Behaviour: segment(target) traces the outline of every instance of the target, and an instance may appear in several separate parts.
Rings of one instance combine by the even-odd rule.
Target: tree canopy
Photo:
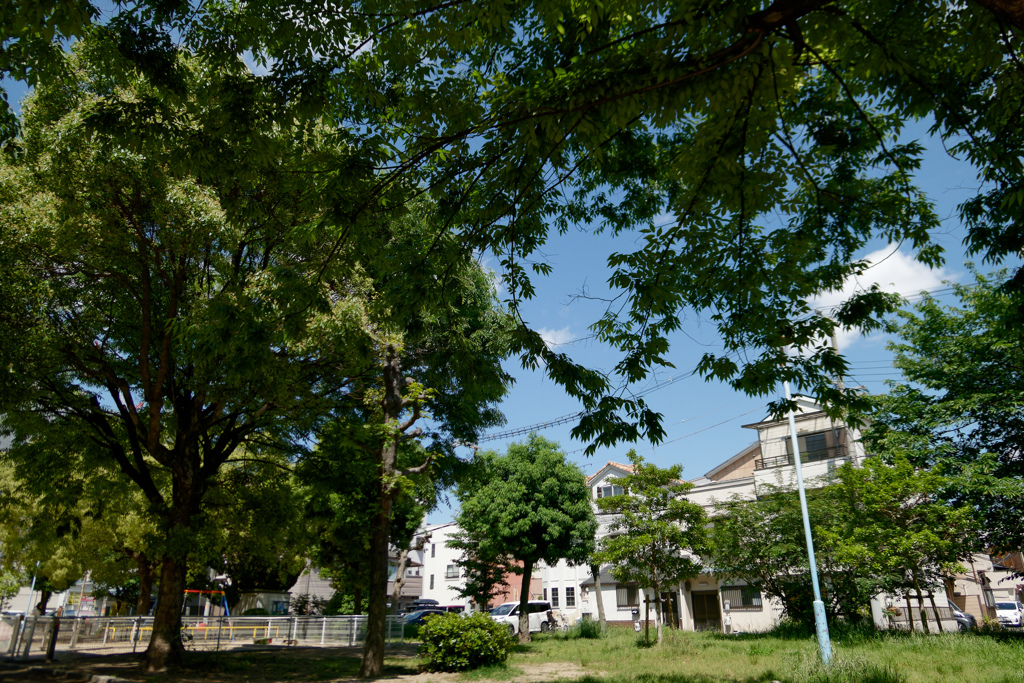
[[[179,655],[177,605],[211,492],[238,453],[271,450],[291,458],[332,417],[359,416],[349,440],[375,453],[394,452],[402,438],[422,436],[439,455],[452,452],[451,438],[473,439],[477,429],[502,419],[494,406],[509,380],[498,364],[507,350],[506,317],[494,304],[491,282],[457,240],[428,231],[430,204],[376,199],[374,212],[353,212],[372,173],[343,134],[311,121],[263,126],[281,101],[262,88],[243,65],[215,67],[180,50],[162,52],[174,95],[161,90],[168,82],[124,60],[114,30],[98,29],[63,58],[68,79],[41,83],[24,107],[17,154],[0,159],[0,243],[6,267],[0,278],[4,373],[0,379],[0,407],[15,438],[10,458],[42,465],[39,436],[47,425],[68,425],[141,493],[158,526],[160,594],[146,665],[157,670]],[[397,487],[399,471],[378,471],[383,496]],[[112,132],[138,125],[147,126],[129,141]],[[406,430],[429,413],[429,426]],[[386,569],[387,527],[382,530]]]
[[[573,564],[586,564],[593,550],[597,523],[590,503],[591,497],[584,473],[574,464],[567,462],[559,446],[532,432],[525,443],[512,443],[503,456],[489,451],[479,452],[474,460],[474,474],[464,478],[456,490],[461,507],[456,519],[459,530],[453,537],[452,546],[468,553],[462,563],[464,567],[504,565],[504,571],[523,575],[520,605],[519,642],[530,642],[527,602],[530,598],[530,581],[535,566],[540,560],[552,565],[563,559]],[[518,564],[507,563],[508,557]]]
[[[715,576],[746,581],[766,596],[779,600],[787,617],[813,631],[814,622],[812,585],[800,506],[797,491],[782,486],[766,485],[761,487],[755,500],[736,499],[720,502],[711,529],[712,552],[710,563]],[[822,597],[828,616],[832,619],[840,616],[849,621],[860,620],[861,611],[882,588],[874,575],[845,561],[834,544],[835,535],[822,535],[828,529],[843,529],[857,521],[848,516],[849,511],[833,501],[826,488],[807,491],[808,516],[811,522],[817,568],[824,589]]]
[[[210,123],[229,136],[323,116],[343,134],[355,156],[324,163],[305,179],[327,188],[357,162],[370,173],[347,205],[355,217],[371,211],[399,185],[431,194],[446,217],[437,232],[457,234],[462,245],[497,256],[513,310],[537,292],[534,277],[550,270],[539,255],[550,232],[575,226],[631,236],[636,247],[608,255],[610,304],[590,332],[619,353],[615,366],[596,373],[549,349],[523,319],[512,341],[524,364],[543,369],[584,403],[585,414],[575,434],[600,446],[639,436],[662,437],[660,419],[639,399],[618,390],[672,363],[669,344],[688,315],[708,316],[722,335],[725,347],[698,360],[696,370],[752,394],[772,395],[779,378],[789,379],[832,411],[859,399],[828,381],[846,365],[826,343],[836,325],[872,328],[895,303],[875,290],[859,292],[835,311],[814,312],[808,301],[865,270],[858,251],[873,238],[905,243],[926,264],[940,263],[941,251],[928,235],[939,223],[930,203],[914,184],[922,145],[901,135],[908,121],[930,121],[934,134],[978,170],[980,190],[959,207],[969,250],[995,262],[1020,252],[1021,189],[1022,15],[1017,5],[1001,0],[906,5],[889,0],[662,3],[573,4],[564,0],[520,3],[349,0],[173,3],[144,0],[100,15],[91,3],[8,4],[0,70],[41,84],[57,79],[67,68],[54,54],[66,39],[87,34],[99,21],[113,35],[119,60],[150,75],[154,95],[142,107],[117,92],[106,93],[90,121],[127,141],[172,124],[160,102],[182,92],[174,54],[182,49],[198,56],[212,74],[235,73],[230,116]],[[787,363],[781,347],[788,340],[815,352]],[[239,56],[248,55],[260,75],[240,74]],[[185,146],[196,155],[220,148]]]
[[[892,330],[898,339],[890,345],[895,354],[893,365],[903,373],[905,381],[890,383],[890,393],[874,397],[873,427],[864,435],[872,450],[885,458],[905,458],[916,466],[944,476],[936,493],[953,506],[976,509],[984,519],[980,531],[982,542],[990,547],[1009,550],[1024,543],[1024,490],[1021,486],[1022,467],[1020,454],[1024,451],[1024,351],[1020,329],[1013,324],[1018,312],[1015,298],[1001,290],[1006,271],[986,276],[975,272],[975,283],[951,285],[959,303],[947,306],[928,295],[910,311],[903,312]]]

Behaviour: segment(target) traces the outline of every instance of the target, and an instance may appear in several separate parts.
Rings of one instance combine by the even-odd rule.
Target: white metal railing
[[[363,615],[338,616],[226,617],[182,617],[182,640],[186,649],[217,650],[252,644],[283,645],[359,646],[365,642],[367,617]],[[55,652],[70,651],[105,653],[135,652],[147,648],[152,632],[153,617],[79,617],[56,619],[52,617],[23,617],[18,615],[0,617],[0,656],[15,657],[45,655],[52,642]],[[401,617],[387,616],[386,642],[403,642],[403,622]]]

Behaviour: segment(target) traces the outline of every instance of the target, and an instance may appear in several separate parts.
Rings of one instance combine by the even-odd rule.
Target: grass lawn
[[[689,683],[1024,683],[1024,634],[1006,633],[1001,635],[955,634],[931,636],[866,632],[833,635],[836,662],[829,672],[819,667],[816,641],[806,637],[784,637],[778,634],[748,634],[727,636],[715,633],[667,632],[664,645],[644,648],[630,629],[613,628],[604,639],[572,639],[561,633],[536,635],[532,644],[518,646],[506,666],[458,674],[421,673],[415,642],[389,648],[382,682],[395,683]],[[59,659],[53,666],[86,674],[114,676],[147,683],[282,683],[342,681],[355,682],[361,653],[359,648],[301,647],[294,648],[255,647],[216,652],[190,652],[183,667],[163,675],[145,676],[138,673],[138,655],[73,656]],[[19,663],[0,664],[0,680],[41,680],[29,670],[18,672]]]
[[[968,683],[1021,683],[1024,679],[1024,641],[1015,638],[1000,640],[991,636],[957,633],[933,636],[879,633],[855,633],[838,636],[834,643],[835,663],[830,671],[822,670],[816,641],[809,638],[785,638],[769,634],[747,634],[727,636],[715,633],[667,632],[662,647],[640,648],[636,635],[630,629],[611,629],[607,637],[597,640],[567,639],[560,634],[541,634],[529,645],[523,646],[510,658],[506,672],[498,670],[462,675],[469,680],[489,678],[520,679],[539,664],[559,664],[586,672],[579,680],[602,678],[606,683],[637,681],[644,683],[717,683],[727,681],[801,683]]]

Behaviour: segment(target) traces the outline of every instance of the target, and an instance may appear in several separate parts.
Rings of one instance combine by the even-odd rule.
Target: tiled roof
[[[632,464],[624,464],[611,461],[607,461],[606,465],[600,469],[597,473],[588,477],[586,482],[589,484],[596,478],[599,473],[608,467],[613,467],[622,471],[628,474],[632,474],[634,472],[634,468]]]

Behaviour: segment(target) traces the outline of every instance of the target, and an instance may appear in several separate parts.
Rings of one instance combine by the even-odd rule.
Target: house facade
[[[440,606],[461,607],[466,611],[477,611],[506,602],[519,600],[523,591],[523,578],[521,574],[510,573],[504,576],[505,588],[496,594],[489,606],[478,606],[469,598],[459,597],[458,593],[466,587],[465,577],[457,562],[461,557],[462,551],[450,546],[451,538],[458,528],[455,522],[427,527],[417,534],[414,546],[419,548],[417,557],[421,567],[417,568],[421,575],[422,589],[419,597],[437,600]],[[529,599],[541,599],[543,593],[541,577],[535,576],[528,587]]]
[[[756,432],[757,440],[702,476],[690,481],[694,486],[687,497],[704,507],[710,516],[717,514],[721,503],[734,499],[755,500],[766,485],[796,487],[796,473],[788,420],[766,419],[743,427]],[[686,630],[764,631],[777,624],[783,613],[781,604],[766,598],[744,581],[721,581],[707,572],[662,593],[663,620]],[[829,418],[816,403],[797,396],[796,429],[805,485],[815,487],[827,475],[845,462],[859,464],[867,456],[857,430]],[[570,620],[585,615],[597,618],[596,583],[589,567],[571,567],[561,562],[541,570],[545,596],[556,602]],[[609,572],[609,567],[602,567],[600,573],[601,594],[607,620],[612,623],[630,623],[637,609],[642,620],[646,612],[646,602],[654,598],[641,585],[617,583]],[[588,479],[599,522],[598,538],[608,535],[612,516],[597,510],[596,501],[603,497],[622,493],[617,481],[631,473],[631,465],[609,462]],[[945,627],[955,629],[956,625],[945,606],[946,594],[936,591],[936,601]],[[887,626],[884,610],[887,598],[880,595],[871,607],[879,626]],[[960,580],[964,601],[976,602],[982,598],[981,587],[970,593],[964,580]],[[984,605],[970,612],[985,613]],[[575,596],[571,603],[565,599],[566,594]]]

